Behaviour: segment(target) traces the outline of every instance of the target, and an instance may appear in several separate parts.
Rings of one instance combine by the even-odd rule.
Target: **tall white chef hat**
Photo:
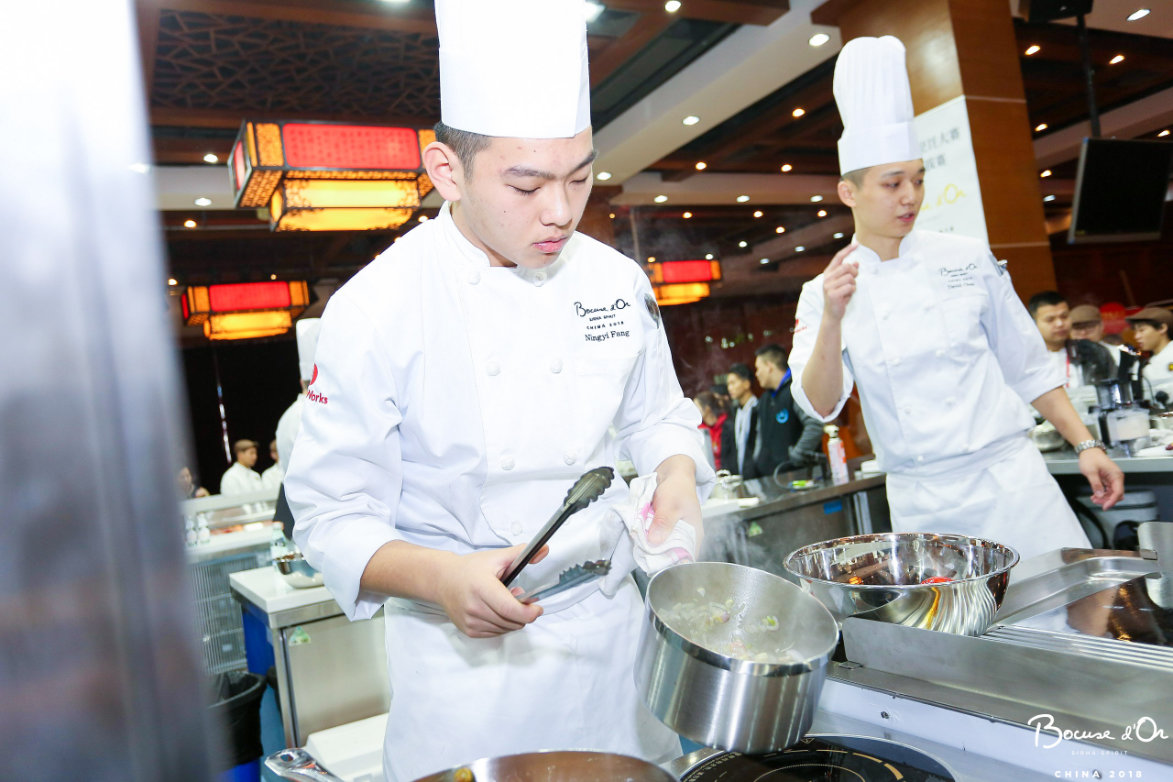
[[[589,87],[584,0],[435,0],[439,40],[442,121],[452,128],[490,136],[514,138],[570,138],[590,125]]]
[[[844,132],[838,143],[840,170],[844,173],[886,163],[919,159],[922,155],[913,125],[913,107],[909,81],[905,63],[905,46],[894,36],[854,38],[842,47],[836,64],[833,82],[833,92],[844,126]]]
[[[314,357],[320,329],[320,318],[304,318],[296,321],[296,335],[299,364],[300,378],[308,382],[312,380],[314,361]]]

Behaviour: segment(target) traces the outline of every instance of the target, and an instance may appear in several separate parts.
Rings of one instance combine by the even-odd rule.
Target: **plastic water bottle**
[[[847,483],[849,479],[846,462],[845,447],[838,435],[838,426],[828,425],[823,428],[828,437],[826,448],[833,485],[841,485]]]
[[[272,532],[270,547],[270,558],[273,560],[279,559],[289,553],[289,545],[287,540],[284,535],[283,528],[279,525],[274,525]]]

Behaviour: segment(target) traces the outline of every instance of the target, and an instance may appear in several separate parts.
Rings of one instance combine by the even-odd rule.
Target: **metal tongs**
[[[583,509],[600,496],[610,485],[614,478],[614,470],[610,467],[599,467],[584,473],[570,489],[562,505],[554,514],[510,566],[502,581],[504,585],[508,587],[563,523],[573,514]]]

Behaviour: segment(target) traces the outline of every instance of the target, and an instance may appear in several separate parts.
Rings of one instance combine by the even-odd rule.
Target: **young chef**
[[[804,285],[798,305],[791,363],[795,398],[805,409],[828,421],[838,414],[855,382],[880,466],[888,473],[887,488],[894,530],[963,533],[1011,545],[1025,558],[1064,546],[1088,547],[1088,540],[1027,434],[1034,422],[1026,403],[1032,403],[1075,448],[1097,504],[1108,509],[1123,495],[1123,475],[1078,418],[1050,362],[1037,329],[986,245],[967,237],[912,230],[923,196],[924,169],[912,123],[912,104],[902,44],[894,37],[854,39],[842,47],[832,87],[845,127],[839,146],[841,173],[839,196],[853,210],[856,232],[852,244],[835,255],[824,273]]]
[[[682,395],[647,276],[635,262],[575,231],[591,190],[593,157],[584,20],[578,0],[438,0],[442,125],[424,155],[428,173],[446,202],[437,218],[415,228],[334,294],[323,316],[313,381],[284,486],[297,521],[294,539],[351,619],[367,618],[384,606],[391,699],[383,764],[388,780],[406,780],[485,757],[548,749],[594,749],[662,761],[680,754],[679,739],[647,712],[634,688],[632,669],[642,617],[640,593],[626,572],[526,604],[498,579],[563,500],[574,481],[587,469],[615,464],[621,447],[642,474],[658,474],[651,539],[658,542],[680,518],[700,528],[698,484],[710,488],[713,478],[701,447],[696,407]],[[607,559],[627,535],[615,509],[628,493],[621,480],[556,532],[539,567],[551,576],[584,561]]]

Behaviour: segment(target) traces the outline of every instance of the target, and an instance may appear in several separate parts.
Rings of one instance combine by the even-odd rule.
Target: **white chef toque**
[[[590,125],[589,85],[584,0],[434,0],[440,44],[441,120],[454,129],[490,136],[513,138],[572,138]]]
[[[922,155],[913,124],[914,115],[909,81],[905,63],[905,46],[894,36],[854,38],[842,47],[836,64],[833,82],[833,92],[844,126],[844,132],[838,143],[839,160],[841,174],[881,164],[919,159]]]
[[[313,378],[314,357],[320,329],[320,318],[302,318],[295,323],[300,376],[301,379],[310,382]]]

